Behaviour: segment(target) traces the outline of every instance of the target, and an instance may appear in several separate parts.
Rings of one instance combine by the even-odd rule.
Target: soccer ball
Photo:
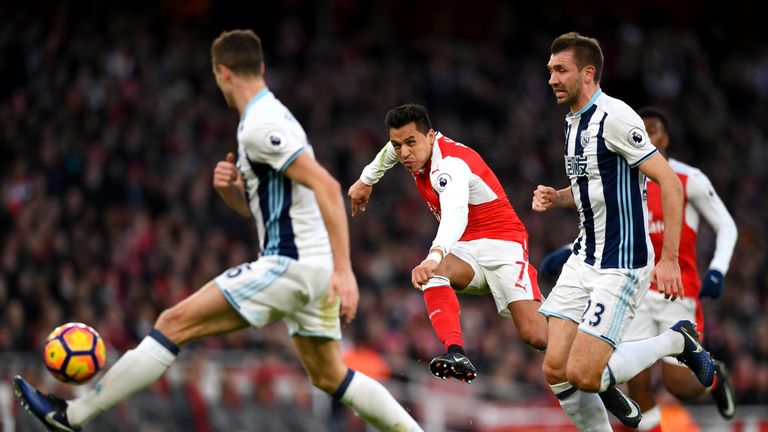
[[[106,358],[106,350],[105,343],[96,330],[86,324],[73,322],[62,325],[53,330],[46,340],[44,350],[45,365],[54,377],[63,382],[77,384],[82,384],[94,377],[105,364]]]

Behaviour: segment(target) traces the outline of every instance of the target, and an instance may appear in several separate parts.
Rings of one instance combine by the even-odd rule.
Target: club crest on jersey
[[[568,177],[581,177],[589,175],[588,166],[588,160],[586,156],[580,155],[575,156],[565,156],[565,164],[566,172]]]
[[[628,140],[634,147],[638,148],[642,148],[645,143],[645,135],[640,128],[634,128],[629,131]]]
[[[436,182],[437,186],[437,190],[440,192],[443,192],[449,183],[450,183],[451,179],[450,175],[446,173],[441,173],[437,178]]]
[[[585,130],[581,132],[580,137],[579,144],[583,147],[587,147],[590,141],[591,137],[591,133],[589,130]]]

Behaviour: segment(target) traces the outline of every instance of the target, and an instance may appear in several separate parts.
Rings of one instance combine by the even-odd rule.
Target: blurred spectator
[[[411,101],[424,104],[447,135],[475,144],[494,169],[530,233],[531,263],[575,237],[577,229],[567,211],[540,218],[527,209],[536,184],[566,184],[562,168],[562,110],[554,105],[546,80],[547,41],[570,28],[599,37],[608,52],[603,88],[634,106],[657,105],[672,113],[670,129],[677,143],[672,155],[701,168],[710,177],[736,219],[740,235],[722,299],[706,302],[708,347],[731,367],[740,402],[768,403],[768,203],[768,42],[759,36],[758,15],[721,1],[700,7],[654,2],[585,10],[563,1],[554,13],[543,4],[488,1],[486,6],[450,9],[441,3],[276,1],[267,15],[250,14],[246,5],[235,11],[201,0],[190,10],[170,1],[165,9],[142,1],[129,6],[90,1],[49,3],[30,1],[0,11],[0,352],[39,352],[45,337],[55,326],[68,321],[84,321],[100,330],[112,350],[125,351],[146,334],[160,311],[227,267],[257,256],[253,224],[228,210],[210,188],[212,165],[235,147],[236,116],[221,103],[210,69],[210,40],[223,29],[247,25],[263,36],[270,66],[266,75],[273,88],[306,126],[319,160],[347,185],[386,139],[382,116],[392,106]],[[440,350],[418,295],[409,285],[410,269],[422,259],[437,225],[401,169],[395,169],[381,181],[365,214],[351,222],[353,257],[362,292],[358,318],[347,333],[353,343],[389,355],[428,359]],[[518,344],[512,320],[498,320],[491,301],[467,298],[461,302],[467,347],[482,376],[493,377],[488,397],[511,401],[534,400],[548,394],[538,369],[542,355]],[[307,400],[280,368],[298,367],[294,360],[263,359],[266,366],[256,376],[252,395],[239,400],[233,371],[224,371],[222,406],[209,407],[208,421],[217,431],[228,410],[252,399],[264,407],[260,421]],[[279,325],[194,344],[189,347],[259,349],[282,354],[292,350]],[[163,396],[141,409],[161,411],[164,403],[201,404],[200,395],[157,387],[150,393]],[[708,262],[714,236],[705,231],[700,234],[700,263]],[[392,376],[400,376],[403,364],[390,363]],[[553,281],[540,281],[545,294]]]

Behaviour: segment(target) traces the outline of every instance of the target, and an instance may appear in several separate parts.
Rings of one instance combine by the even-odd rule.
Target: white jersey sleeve
[[[636,167],[653,155],[657,150],[650,140],[643,123],[642,119],[627,105],[622,102],[622,105],[613,110],[606,118],[604,135],[606,140],[606,147],[610,150],[624,157],[631,167]]]
[[[469,186],[471,170],[465,161],[455,157],[446,157],[440,161],[439,166],[435,167],[430,176],[432,187],[439,193],[441,215],[438,230],[431,248],[440,247],[447,254],[464,233],[468,222],[469,202]]]
[[[372,162],[367,165],[363,170],[359,180],[368,185],[374,185],[382,178],[386,171],[390,169],[399,162],[395,149],[391,142],[387,142],[387,144],[381,149]]]
[[[737,239],[737,227],[731,215],[722,201],[715,191],[709,179],[701,172],[697,170],[688,176],[686,187],[688,201],[713,229],[716,235],[716,248],[709,268],[717,270],[726,275]]]
[[[284,171],[290,164],[305,148],[301,141],[283,126],[275,123],[262,123],[245,130],[241,139],[246,153],[249,159],[255,162],[268,164],[274,169],[280,172]]]

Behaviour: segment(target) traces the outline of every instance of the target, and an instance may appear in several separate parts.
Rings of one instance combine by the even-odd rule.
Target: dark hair
[[[250,76],[260,76],[263,63],[263,55],[261,41],[259,37],[251,30],[233,30],[221,33],[213,42],[211,48],[211,58],[214,66],[221,65],[226,66],[236,74]]]
[[[644,107],[638,110],[638,114],[642,119],[649,118],[654,118],[659,120],[662,124],[666,132],[670,131],[669,130],[668,125],[668,119],[665,113],[660,109],[653,107]]]
[[[400,128],[410,123],[414,122],[417,128],[421,133],[426,134],[432,129],[426,108],[417,104],[411,103],[407,104],[401,105],[388,111],[385,118],[385,124],[389,129],[396,128],[394,129]]]
[[[575,60],[581,70],[588,65],[593,65],[595,69],[594,82],[599,83],[602,75],[604,60],[603,54],[599,42],[595,38],[584,36],[576,32],[569,32],[559,36],[552,42],[551,49],[551,54],[556,54],[569,49],[573,50]]]

